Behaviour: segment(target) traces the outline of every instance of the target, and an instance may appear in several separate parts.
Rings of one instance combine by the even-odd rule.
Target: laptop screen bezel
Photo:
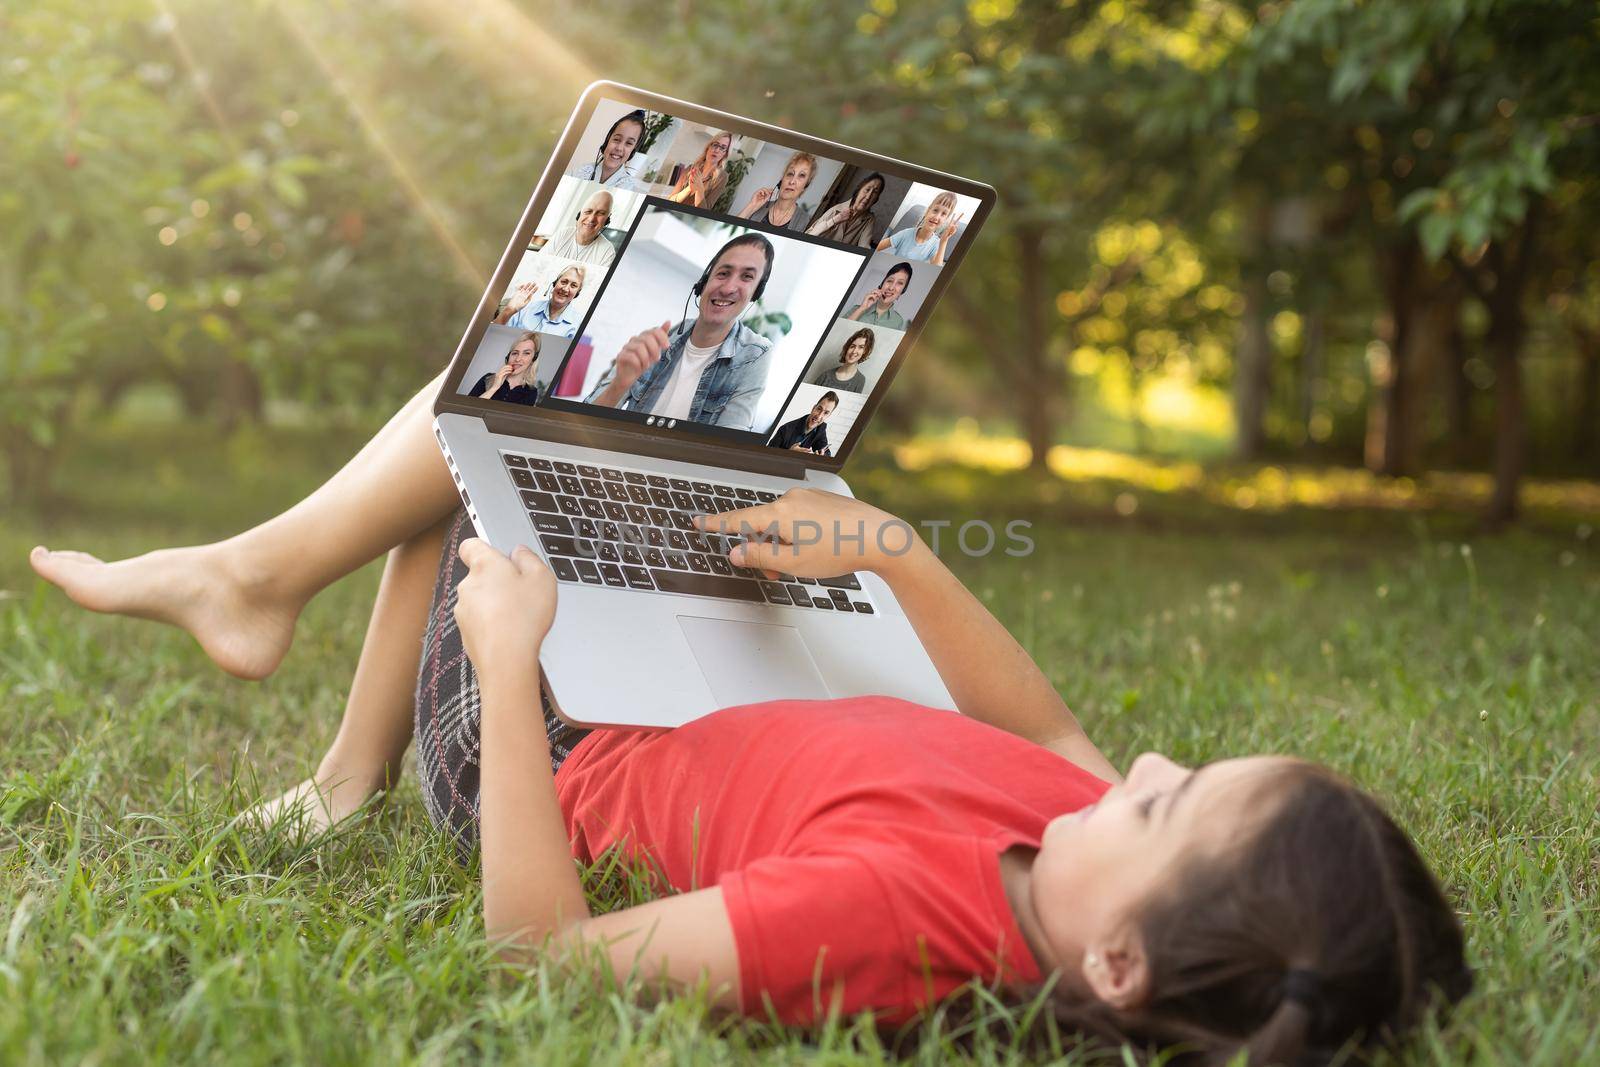
[[[590,413],[534,406],[526,407],[458,394],[459,383],[475,353],[583,134],[598,103],[608,100],[708,125],[852,164],[975,198],[979,204],[953,254],[948,258],[849,431],[831,457],[798,451],[782,458],[799,458],[801,468],[835,472],[845,464],[919,337],[995,204],[995,190],[988,185],[610,81],[597,81],[586,87],[550,157],[448,367],[433,408],[436,415],[452,412],[484,417],[496,430],[536,439],[547,437],[578,442],[590,447],[675,458],[691,444],[698,459],[708,446],[726,454],[726,465],[733,467],[773,460],[784,453],[762,440],[737,441],[716,433],[702,433],[690,422],[667,432],[631,422],[618,422]]]

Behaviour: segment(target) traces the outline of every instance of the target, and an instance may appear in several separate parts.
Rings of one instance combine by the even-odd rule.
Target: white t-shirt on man
[[[684,351],[672,378],[655,405],[652,415],[674,419],[687,419],[703,371],[720,348],[719,344],[701,349],[686,341]]]

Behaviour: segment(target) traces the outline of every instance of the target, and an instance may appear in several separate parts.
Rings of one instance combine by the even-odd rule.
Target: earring
[[[1100,958],[1095,952],[1090,952],[1086,954],[1084,962],[1087,967],[1094,968],[1100,965]]]

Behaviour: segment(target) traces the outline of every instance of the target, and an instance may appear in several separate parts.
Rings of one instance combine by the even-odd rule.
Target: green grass
[[[262,433],[221,447],[200,431],[117,428],[83,444],[63,464],[65,499],[49,517],[8,505],[0,528],[0,1063],[525,1061],[542,1063],[885,1062],[893,1042],[847,1020],[811,1035],[712,1019],[696,997],[636,1004],[545,972],[526,977],[495,971],[483,948],[477,886],[430,827],[409,778],[378,815],[320,842],[237,833],[228,820],[252,800],[304,776],[333,735],[378,576],[370,567],[327,591],[306,614],[290,659],[271,681],[256,686],[221,678],[185,636],[159,627],[84,615],[32,581],[22,557],[36,539],[114,554],[221,535],[274,512],[327,474],[356,438]],[[1122,488],[1094,482],[1054,485],[945,467],[902,475],[879,453],[856,471],[864,493],[916,517],[1030,518],[1038,550],[1027,559],[947,557],[1031,650],[1114,761],[1154,748],[1191,762],[1256,751],[1290,751],[1324,761],[1374,788],[1418,839],[1465,919],[1480,989],[1444,1032],[1424,1034],[1402,1061],[1574,1065],[1600,1057],[1600,888],[1595,752],[1600,751],[1600,550],[1570,516],[1536,516],[1523,532],[1477,538],[1469,515],[1372,511],[1246,513],[1166,496],[1123,518],[1110,505]],[[899,1052],[920,1060],[1023,1061],[1001,1031],[960,1045],[939,1025],[902,1037]]]

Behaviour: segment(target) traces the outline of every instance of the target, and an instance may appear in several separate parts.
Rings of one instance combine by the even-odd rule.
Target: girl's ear
[[[1119,1011],[1128,1011],[1144,1005],[1150,998],[1150,970],[1139,930],[1130,924],[1125,924],[1109,936],[1094,939],[1086,948],[1081,971],[1085,981],[1098,1000]]]

